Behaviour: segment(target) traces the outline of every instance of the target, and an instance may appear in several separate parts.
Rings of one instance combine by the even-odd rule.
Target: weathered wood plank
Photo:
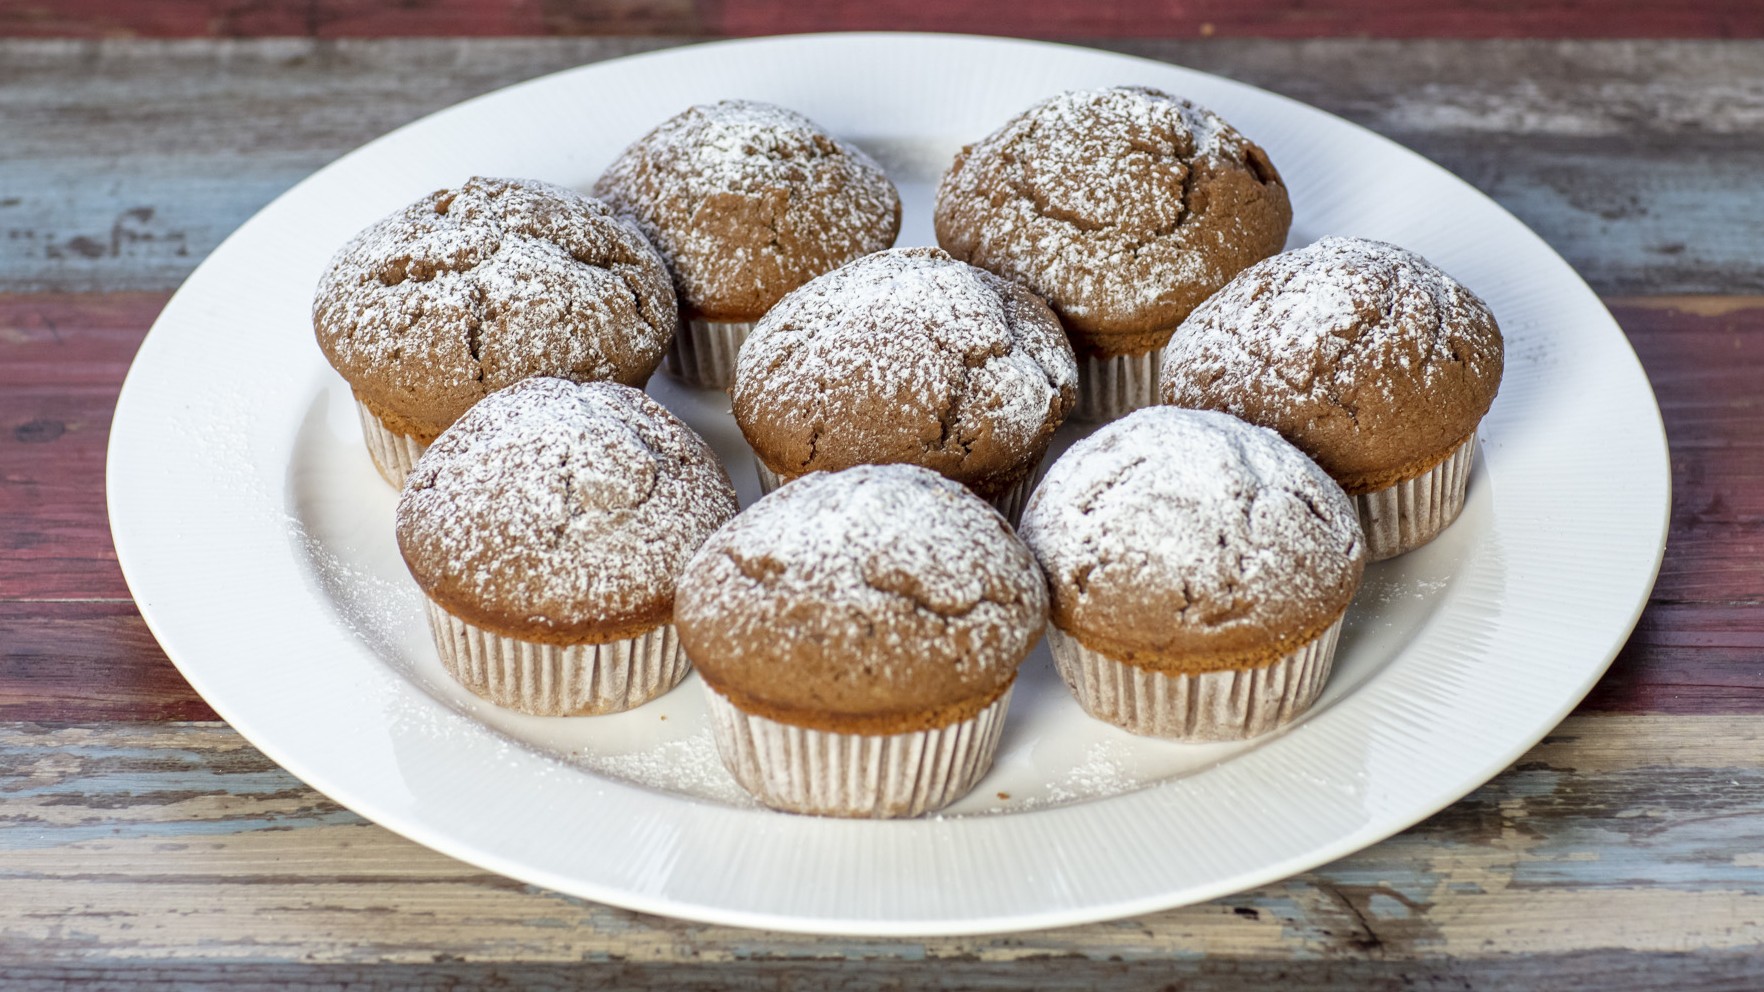
[[[1667,429],[1673,464],[1673,513],[1666,557],[1654,595],[1660,601],[1718,603],[1755,609],[1764,597],[1764,400],[1764,299],[1710,301],[1613,301],[1613,310],[1649,375]]]
[[[463,988],[508,988],[531,992],[588,989],[610,992],[664,988],[678,992],[774,992],[803,989],[837,992],[886,992],[922,988],[954,992],[996,992],[1025,989],[1139,992],[1230,992],[1269,987],[1308,992],[1408,992],[1414,990],[1514,989],[1532,992],[1758,992],[1759,957],[1751,952],[1639,953],[1617,948],[1563,955],[1424,961],[1240,959],[1198,955],[1174,960],[1108,961],[1069,957],[1000,962],[966,959],[923,961],[818,959],[782,961],[761,950],[770,935],[756,935],[754,952],[738,961],[653,963],[594,958],[569,963],[479,963],[437,950],[427,964],[144,963],[0,968],[0,980],[10,992],[185,992],[214,989],[226,992],[455,992]]]
[[[634,34],[708,35],[720,32],[694,0],[406,0],[394,4],[378,0],[315,0],[311,2],[240,3],[235,0],[140,0],[127,4],[93,0],[70,0],[48,5],[40,0],[0,0],[0,36],[98,38],[124,36],[153,37],[227,37],[302,36],[326,38],[531,36],[549,34],[629,35]],[[1719,6],[1732,0],[1701,0],[1712,8],[1688,20],[1693,24],[1726,19]]]
[[[7,135],[8,153],[0,162],[0,291],[171,289],[219,240],[275,195],[343,152],[415,117],[507,83],[561,68],[670,43],[661,39],[396,40],[333,43],[284,39],[248,42],[0,42],[0,127]],[[1426,153],[1491,194],[1552,242],[1601,292],[1631,294],[1764,292],[1755,234],[1764,206],[1754,176],[1764,172],[1764,147],[1754,138],[1764,118],[1764,48],[1755,42],[1387,42],[1339,39],[1291,42],[1214,39],[1210,41],[1115,41],[1110,45],[1256,83],[1342,114]],[[116,182],[123,161],[130,181]]]
[[[157,720],[176,721],[217,719],[213,711],[193,690],[166,657],[130,600],[51,602],[0,602],[0,720]]]
[[[1470,0],[1380,2],[1376,0],[1339,0],[1242,3],[1235,0],[1193,0],[1180,4],[1109,2],[1080,4],[1051,0],[932,5],[848,0],[799,5],[783,0],[721,4],[723,16],[714,26],[733,34],[755,34],[847,30],[916,30],[1063,38],[1108,38],[1216,36],[1302,38],[1346,36],[1384,38],[1469,38],[1756,37],[1763,29],[1757,9],[1742,2],[1673,4],[1670,0],[1647,0],[1625,3],[1621,17],[1611,17],[1601,5],[1567,0],[1491,6]]]
[[[0,296],[0,562],[0,600],[127,599],[128,595],[111,546],[105,505],[104,458],[117,392],[143,336],[165,301],[165,294],[121,294],[82,296]]]
[[[103,450],[117,382],[164,299],[160,294],[110,294],[94,296],[0,296],[0,562],[0,601],[97,600],[89,609],[74,604],[0,612],[0,718],[60,721],[203,718],[209,711],[183,684],[131,611],[109,539],[103,500]],[[1623,712],[1764,713],[1764,491],[1764,426],[1756,384],[1764,379],[1764,298],[1614,300],[1613,306],[1655,383],[1672,447],[1675,497],[1668,552],[1652,604],[1612,670],[1584,705],[1590,709]],[[140,691],[93,694],[88,688],[108,680]]]
[[[1757,37],[1764,32],[1755,7],[1746,0],[1643,0],[1626,4],[1620,18],[1585,0],[1550,0],[1495,8],[1471,0],[1390,3],[1367,0],[1193,0],[1179,5],[1118,2],[1075,4],[1053,0],[932,5],[849,0],[811,4],[764,0],[723,3],[689,0],[637,3],[626,0],[408,0],[395,4],[365,0],[321,0],[305,3],[239,3],[234,0],[148,0],[122,5],[95,0],[0,0],[0,35],[98,37],[132,35],[151,37],[289,35],[328,37],[656,33],[745,35],[848,30],[923,30],[1057,38],[1227,36],[1302,37],[1328,36],[1509,38],[1526,37]]]
[[[6,976],[53,976],[16,967],[23,962],[109,975],[198,976],[197,961],[223,961],[293,978],[283,966],[386,965],[385,970],[342,973],[426,982],[481,973],[428,970],[443,949],[452,961],[536,965],[580,962],[622,965],[596,974],[617,981],[706,979],[702,968],[733,965],[734,988],[776,987],[782,977],[808,982],[817,964],[864,962],[844,987],[869,988],[885,966],[932,960],[968,988],[1022,977],[996,965],[1063,962],[1042,987],[1085,987],[1107,973],[1152,988],[1151,977],[1270,977],[1267,963],[1306,960],[1306,988],[1394,988],[1402,976],[1463,987],[1529,975],[1543,989],[1665,988],[1666,978],[1741,974],[1764,960],[1764,717],[1573,717],[1509,771],[1411,831],[1322,869],[1231,898],[1114,923],[1003,937],[897,940],[768,935],[634,914],[515,883],[472,869],[364,823],[300,785],[220,725],[57,727],[0,723],[0,962]],[[1709,952],[1692,963],[1677,957],[1691,948]]]

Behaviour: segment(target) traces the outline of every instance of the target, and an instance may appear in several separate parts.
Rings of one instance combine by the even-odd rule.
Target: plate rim
[[[146,336],[119,393],[106,458],[107,511],[119,564],[144,621],[183,676],[242,737],[306,783],[368,820],[446,854],[499,873],[634,910],[722,924],[809,933],[890,936],[973,935],[1094,922],[1201,901],[1264,884],[1325,863],[1394,835],[1457,801],[1499,773],[1554,728],[1603,676],[1639,620],[1663,561],[1671,507],[1669,451],[1657,399],[1628,337],[1577,272],[1572,277],[1602,311],[1646,390],[1653,431],[1643,440],[1657,447],[1662,492],[1648,572],[1620,630],[1613,628],[1602,662],[1589,667],[1580,687],[1561,700],[1526,739],[1506,750],[1488,772],[1391,821],[1340,835],[1335,843],[1176,896],[1156,895],[1075,910],[1066,906],[1001,918],[955,918],[882,921],[866,917],[812,919],[681,903],[665,896],[609,889],[576,879],[555,878],[547,871],[469,845],[428,824],[388,816],[357,796],[338,796],[295,769],[308,763],[250,731],[250,720],[235,719],[232,702],[212,698],[202,687],[205,678],[171,648],[176,632],[164,628],[158,607],[141,591],[153,566],[138,559],[126,519],[127,487],[116,484],[128,475],[128,453],[121,450],[131,430],[126,419],[143,403],[144,356],[199,275],[263,215],[342,164],[392,137],[423,127],[441,115],[526,88],[615,65],[674,59],[698,50],[839,42],[901,43],[924,39],[1023,49],[1061,49],[1130,63],[1154,70],[1193,73],[1248,89],[1354,130],[1442,173],[1520,227],[1559,260],[1557,252],[1503,207],[1438,164],[1365,127],[1295,99],[1236,80],[1153,59],[1073,45],[978,36],[925,33],[851,32],[718,41],[642,52],[579,65],[498,88],[427,114],[343,154],[276,198],[223,240],[180,286]],[[1058,808],[1009,814],[1047,818]]]

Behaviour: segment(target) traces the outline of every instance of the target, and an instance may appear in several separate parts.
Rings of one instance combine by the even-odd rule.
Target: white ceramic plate
[[[110,516],[121,565],[148,624],[189,681],[245,737],[306,782],[368,818],[452,856],[532,883],[637,910],[754,927],[868,934],[955,934],[1064,925],[1150,911],[1246,889],[1340,857],[1417,822],[1496,774],[1558,722],[1603,672],[1635,622],[1660,564],[1668,505],[1668,468],[1659,411],[1622,331],[1566,263],[1514,218],[1446,171],[1367,131],[1277,95],[1164,64],[1068,47],[947,36],[853,35],[729,42],[631,57],[546,77],[455,106],[375,141],[304,181],[242,226],[189,278],[148,335],[120,396],[109,453]],[[997,766],[974,794],[940,817],[906,822],[844,822],[771,813],[747,802],[714,758],[696,677],[648,707],[612,718],[542,719],[498,711],[460,691],[442,674],[390,533],[394,494],[369,467],[345,388],[315,348],[308,317],[312,288],[332,252],[356,230],[424,193],[476,174],[536,177],[586,188],[623,145],[688,105],[737,95],[790,105],[876,154],[903,191],[903,244],[931,243],[931,191],[953,152],[1037,99],[1066,88],[1148,83],[1209,104],[1267,148],[1293,191],[1295,246],[1332,232],[1385,239],[1419,250],[1486,297],[1507,333],[1508,365],[1462,519],[1435,545],[1368,571],[1324,700],[1294,728],[1244,745],[1185,746],[1133,738],[1084,717],[1039,649],[1023,671]],[[720,394],[694,394],[658,375],[651,391],[713,440],[749,501],[757,495],[749,461]]]

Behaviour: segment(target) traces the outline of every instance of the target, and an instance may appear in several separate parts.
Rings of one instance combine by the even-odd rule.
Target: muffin
[[[680,577],[676,616],[682,643],[703,678],[718,752],[738,782],[765,804],[789,811],[847,817],[907,817],[943,807],[969,791],[991,766],[1017,668],[1037,640],[1046,616],[1046,591],[1034,561],[1000,515],[960,486],[918,466],[886,465],[810,474],[762,499],[704,543]]]
[[[1301,715],[1318,698],[1330,669],[1343,615],[1359,585],[1365,560],[1364,542],[1351,500],[1313,461],[1271,431],[1216,412],[1154,407],[1137,411],[1081,440],[1056,461],[1026,508],[1020,533],[1047,575],[1053,605],[1048,637],[1057,668],[1088,713],[1135,733],[1182,740],[1240,739],[1267,732]]]
[[[892,245],[900,227],[900,202],[896,189],[869,155],[830,136],[801,114],[769,104],[740,99],[693,107],[667,121],[626,149],[597,182],[594,192],[631,216],[659,249],[672,274],[680,302],[680,324],[667,360],[669,370],[690,385],[726,388],[733,374],[735,357],[756,320],[787,293],[811,279],[857,257]]]
[[[443,665],[466,688],[495,704],[535,715],[597,714],[633,708],[675,686],[690,669],[673,625],[676,575],[706,537],[737,513],[737,499],[725,472],[704,440],[640,390],[620,384],[538,377],[492,393],[440,435],[412,470],[396,509],[396,533],[400,553],[427,598],[430,623]]]
[[[438,191],[360,232],[337,253],[319,284],[313,307],[313,324],[323,354],[352,387],[369,452],[382,476],[399,487],[423,448],[474,404],[492,392],[531,376],[548,375],[579,381],[606,380],[642,386],[659,363],[677,317],[672,288],[661,259],[636,228],[593,198],[545,182],[477,177],[457,188]]]
[[[1265,152],[1215,114],[1150,87],[1127,87],[1063,93],[1035,105],[983,140],[962,149],[941,181],[936,200],[935,223],[938,243],[955,257],[1018,281],[1046,300],[1063,322],[1081,366],[1079,418],[1105,421],[1154,402],[1157,372],[1164,343],[1189,312],[1243,268],[1282,249],[1292,217],[1287,190]]]
[[[734,416],[756,456],[763,489],[818,470],[836,471],[861,464],[906,463],[921,465],[963,484],[1014,521],[1055,430],[1075,405],[1077,364],[1055,317],[1043,302],[1020,286],[927,247],[890,250],[869,255],[810,282],[785,298],[760,321],[741,354],[732,393]]]
[[[1428,261],[1392,244],[1332,236],[1252,266],[1194,312],[1178,331],[1169,347],[1159,389],[1164,403],[1226,411],[1277,431],[1309,455],[1355,499],[1372,560],[1388,558],[1428,543],[1458,517],[1464,504],[1479,423],[1494,401],[1503,371],[1503,339],[1485,302]]]

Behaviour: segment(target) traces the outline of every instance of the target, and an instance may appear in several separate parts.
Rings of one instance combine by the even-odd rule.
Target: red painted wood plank
[[[326,37],[571,35],[629,34],[739,36],[842,30],[920,30],[1054,38],[1175,38],[1204,36],[1454,38],[1764,37],[1764,16],[1755,0],[1631,0],[1617,14],[1602,0],[1183,0],[991,0],[961,4],[925,4],[912,0],[647,0],[160,0],[117,4],[108,0],[0,0],[0,36],[57,37],[222,37],[284,35]]]
[[[586,0],[560,3],[549,0],[303,0],[143,0],[121,5],[109,0],[0,0],[0,36],[45,37],[261,37],[265,36],[350,37],[480,37],[548,35],[699,35],[707,31],[693,0]]]
[[[165,656],[131,601],[59,603],[0,603],[0,721],[63,722],[212,720],[217,718]]]
[[[1757,607],[1682,605],[1652,602],[1631,637],[1609,671],[1578,708],[1582,712],[1721,714],[1764,714],[1764,618]]]
[[[1651,603],[1610,672],[1583,704],[1582,710],[1635,712],[1764,713],[1764,416],[1764,300],[1712,300],[1614,301],[1611,306],[1646,368],[1660,404],[1672,454],[1673,502],[1667,550]]]
[[[20,599],[128,598],[110,541],[104,493],[105,450],[116,388],[84,387],[63,392],[32,389],[0,394],[0,534],[0,601]]]
[[[104,458],[116,395],[139,343],[166,300],[162,293],[123,293],[82,296],[0,296],[0,600],[128,598],[110,541],[104,494]]]
[[[837,0],[810,4],[779,0],[722,3],[714,27],[721,34],[750,35],[849,30],[918,30],[1060,38],[1111,38],[1219,36],[1304,38],[1308,37],[1459,38],[1757,37],[1764,33],[1764,14],[1753,0],[1636,0],[1623,5],[1621,16],[1613,16],[1611,5],[1594,0],[1389,0],[1261,0],[1102,0],[1079,4],[1064,0],[995,0],[986,3],[924,4],[911,0]]]
[[[242,37],[287,36],[336,37],[533,35],[543,33],[538,0],[421,0],[399,4],[348,0],[319,0],[315,2],[259,2],[231,0],[149,0],[120,4],[107,0],[0,0],[0,35],[28,37]]]
[[[129,293],[82,296],[0,295],[0,608],[0,705],[21,719],[152,718],[198,706],[133,613],[111,549],[103,499],[104,447],[116,391],[143,334],[165,302],[161,294]],[[1674,504],[1669,547],[1654,601],[1610,674],[1585,704],[1588,709],[1629,712],[1764,712],[1764,523],[1764,391],[1764,300],[1639,300],[1613,304],[1656,387],[1673,450]],[[90,688],[106,680],[143,689],[138,707],[125,692],[93,697]],[[44,603],[71,599],[113,600],[109,602]]]

